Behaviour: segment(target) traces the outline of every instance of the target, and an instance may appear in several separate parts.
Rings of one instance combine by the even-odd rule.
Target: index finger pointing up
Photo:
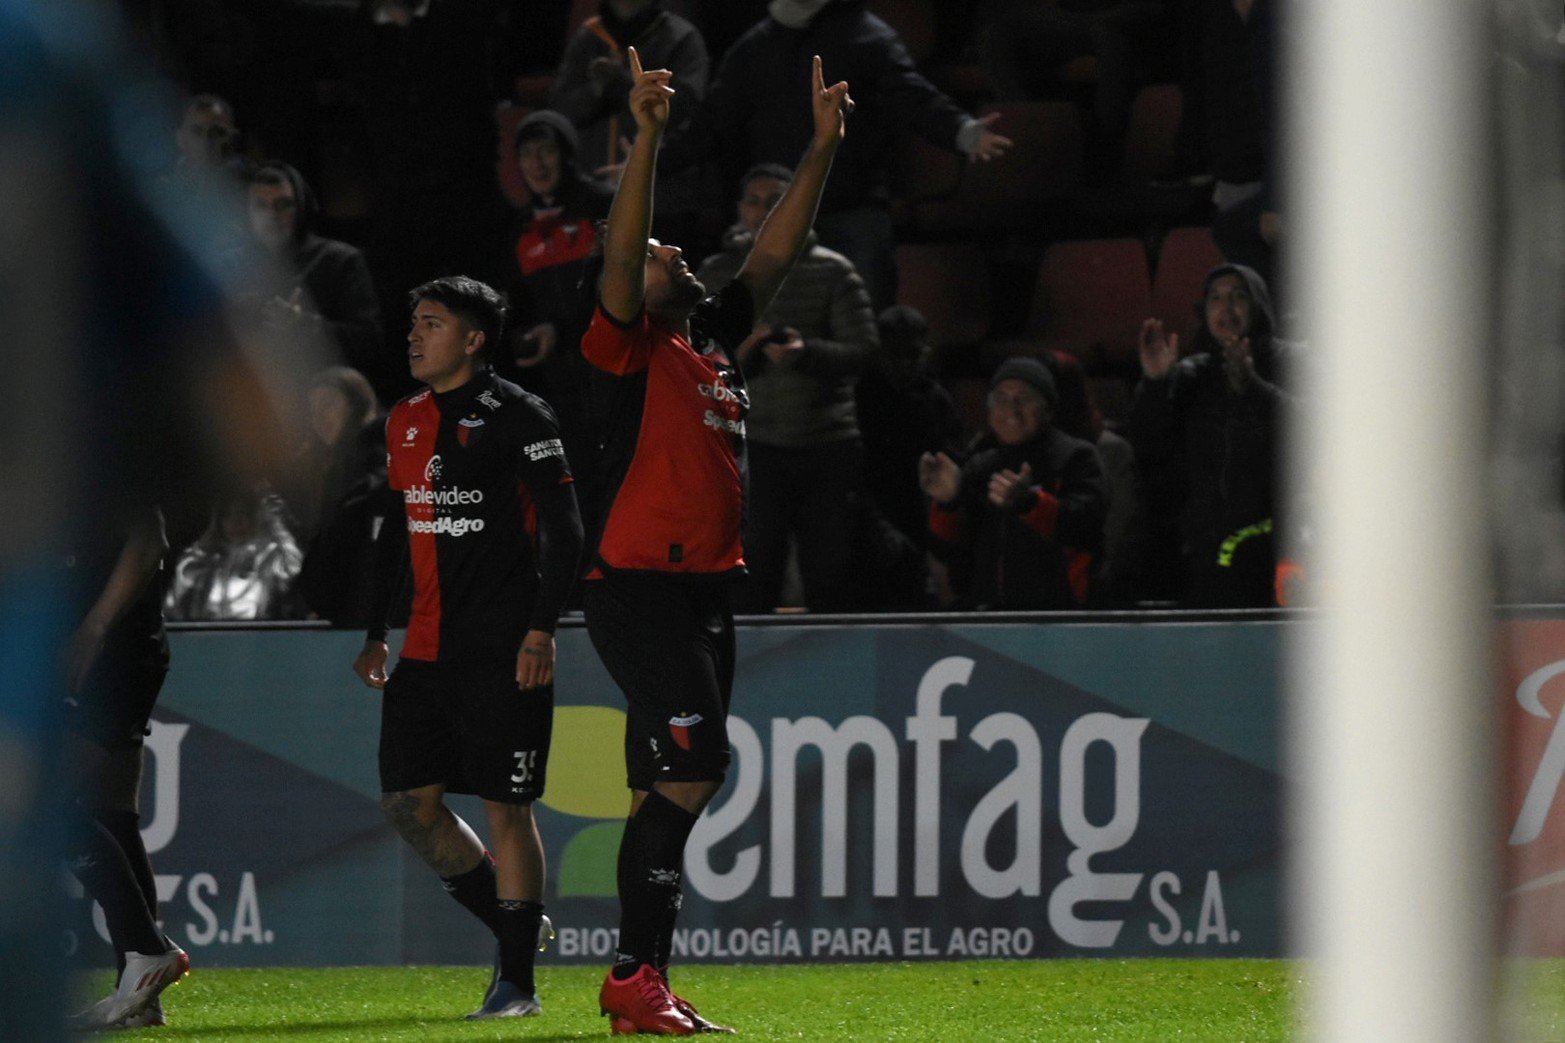
[[[814,91],[818,94],[824,91],[825,87],[824,83],[822,58],[816,54],[813,59],[813,83]]]
[[[627,49],[628,53],[630,71],[634,77],[639,78],[643,73],[643,69],[636,47],[632,46]]]

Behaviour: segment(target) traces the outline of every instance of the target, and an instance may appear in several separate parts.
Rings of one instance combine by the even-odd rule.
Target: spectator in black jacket
[[[1101,552],[1107,506],[1098,454],[1090,443],[1068,436],[1051,424],[1060,402],[1051,373],[1036,358],[1012,358],[1001,364],[991,380],[988,404],[989,436],[963,467],[945,453],[924,454],[919,463],[920,484],[930,499],[930,552],[951,566],[951,580],[961,607],[983,610],[1068,610],[1085,606],[1096,558]]]
[[[275,260],[276,282],[251,288],[248,298],[256,310],[256,318],[270,326],[323,334],[336,350],[340,360],[367,375],[373,382],[400,367],[401,358],[384,346],[378,300],[363,253],[351,245],[313,233],[317,209],[314,195],[300,173],[289,165],[273,161],[251,174],[248,193],[249,225],[254,241]]]
[[[796,100],[808,90],[808,56],[820,55],[825,66],[851,84],[856,103],[855,134],[847,139],[838,154],[814,227],[823,245],[846,256],[863,277],[875,308],[895,304],[896,278],[887,186],[888,167],[898,135],[906,130],[978,162],[1001,156],[1012,143],[992,128],[994,116],[976,119],[965,113],[918,72],[904,44],[892,28],[865,8],[864,0],[774,0],[768,17],[751,28],[726,54],[703,103],[685,132],[672,135],[660,157],[659,172],[680,170],[703,160],[721,164],[726,185],[736,185],[744,171],[759,163],[794,164],[811,137],[811,113]]]
[[[1128,431],[1141,472],[1150,532],[1153,578],[1161,576],[1165,593],[1197,607],[1266,607],[1274,604],[1275,548],[1273,533],[1278,495],[1278,469],[1284,414],[1294,400],[1283,388],[1284,367],[1292,350],[1274,337],[1275,319],[1267,286],[1255,271],[1237,264],[1223,264],[1208,273],[1203,301],[1204,321],[1196,336],[1193,354],[1180,360],[1177,335],[1165,335],[1161,322],[1150,318],[1142,326],[1139,345],[1143,378],[1137,389]]]
[[[514,264],[506,293],[517,324],[499,371],[546,398],[558,417],[568,459],[572,460],[585,524],[590,525],[597,496],[596,438],[592,435],[588,367],[581,355],[580,342],[593,314],[593,287],[583,284],[583,276],[599,247],[598,222],[607,216],[613,193],[610,187],[580,170],[578,132],[562,114],[545,109],[529,114],[518,126],[515,143],[518,165],[531,198],[521,212],[513,250]]]
[[[634,46],[645,68],[668,68],[679,85],[671,107],[671,130],[687,125],[706,92],[710,68],[709,54],[700,31],[683,17],[664,9],[664,0],[599,0],[596,14],[586,19],[568,42],[549,95],[549,106],[567,117],[579,132],[581,166],[589,172],[617,170],[629,153],[624,143],[636,132],[627,101],[632,81],[625,50]],[[682,242],[693,256],[701,256],[714,245],[722,227],[721,214],[709,206],[710,193],[696,170],[659,178],[657,219],[652,233],[663,242]]]

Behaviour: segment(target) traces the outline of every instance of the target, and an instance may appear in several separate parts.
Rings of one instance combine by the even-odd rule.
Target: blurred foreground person
[[[166,1025],[159,996],[191,968],[187,954],[159,931],[155,879],[141,835],[138,802],[150,716],[168,670],[169,652],[161,607],[166,541],[161,513],[150,508],[139,512],[115,560],[90,561],[91,555],[73,558],[84,585],[96,586],[100,592],[73,635],[67,660],[66,758],[69,765],[72,798],[66,835],[70,869],[101,908],[116,956],[118,979],[111,994],[72,1017],[71,1027],[86,1031]]]
[[[0,423],[8,447],[8,489],[28,507],[12,518],[0,547],[0,773],[8,799],[0,834],[0,975],[17,986],[6,990],[5,1037],[44,1042],[62,1037],[68,1006],[60,934],[64,913],[58,881],[67,827],[79,814],[62,776],[62,718],[73,695],[59,664],[105,589],[101,577],[54,566],[65,559],[116,562],[147,505],[184,512],[226,473],[280,474],[285,447],[297,443],[279,422],[313,368],[307,347],[261,336],[239,339],[230,320],[226,278],[233,259],[215,256],[213,229],[238,227],[243,211],[227,178],[200,178],[171,191],[161,131],[178,124],[178,98],[148,78],[124,49],[115,5],[59,0],[47,4],[0,2],[0,70],[0,151],[0,193],[27,204],[10,208],[0,224],[0,257],[26,260],[0,265],[0,297],[15,303],[0,358],[18,389]],[[165,956],[164,941],[134,934],[128,948]]]

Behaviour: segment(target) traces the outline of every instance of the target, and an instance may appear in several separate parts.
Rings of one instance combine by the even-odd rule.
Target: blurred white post
[[[1305,1037],[1331,1043],[1489,1043],[1497,1037],[1493,1010],[1495,875],[1493,717],[1496,711],[1488,655],[1490,633],[1483,368],[1492,357],[1485,195],[1492,192],[1485,153],[1490,43],[1481,5],[1471,0],[1295,0],[1291,5],[1291,208],[1287,216],[1299,276],[1292,299],[1308,305],[1305,333],[1320,369],[1305,387],[1308,434],[1295,442],[1294,479],[1320,498],[1310,575],[1328,611],[1294,652],[1291,695],[1292,926],[1307,963],[1301,1018]]]

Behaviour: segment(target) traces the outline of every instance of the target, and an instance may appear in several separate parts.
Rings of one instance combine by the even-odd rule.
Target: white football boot
[[[126,955],[126,966],[113,993],[70,1018],[72,1029],[92,1031],[114,1027],[129,1018],[142,1014],[156,1001],[164,989],[180,980],[190,969],[189,956],[176,945],[165,954],[147,955],[133,952]]]

